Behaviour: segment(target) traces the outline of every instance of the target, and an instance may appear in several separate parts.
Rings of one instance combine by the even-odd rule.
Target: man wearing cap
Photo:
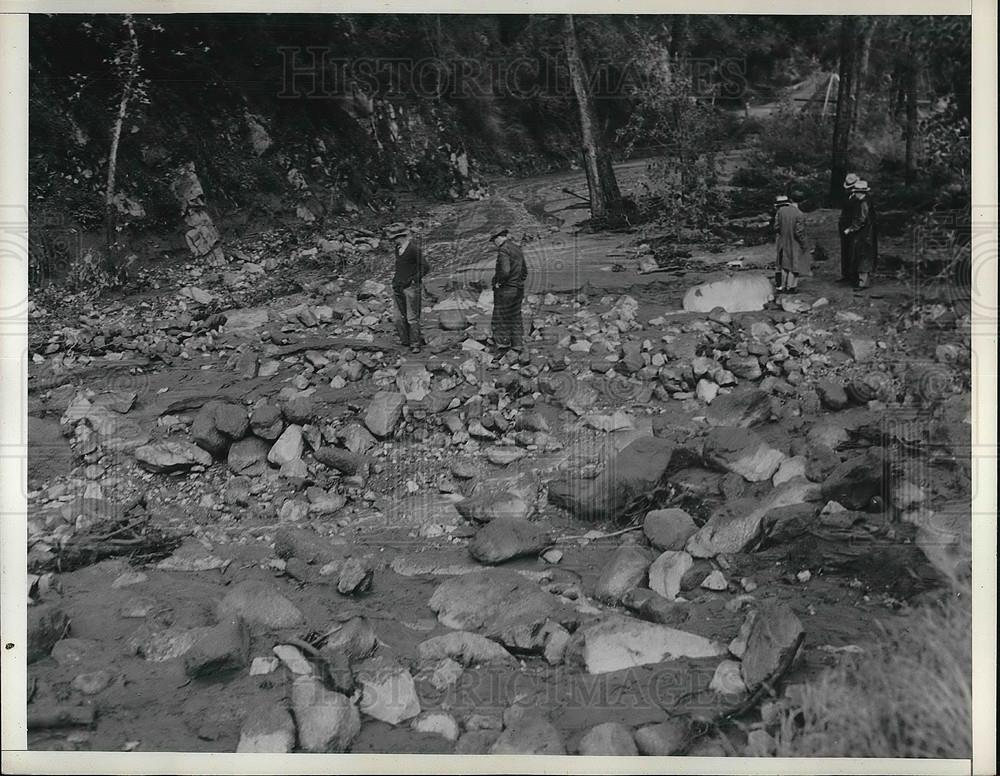
[[[523,326],[521,305],[524,295],[527,268],[522,250],[518,245],[509,240],[509,230],[503,229],[491,236],[491,240],[498,250],[495,272],[492,282],[494,293],[494,306],[492,318],[492,327],[494,343],[500,349],[512,348],[519,351],[523,342]]]
[[[844,201],[838,223],[840,235],[841,253],[841,282],[857,283],[857,278],[853,276],[852,263],[852,241],[850,235],[845,231],[853,220],[857,202],[853,195],[853,187],[859,181],[859,176],[854,173],[848,173],[843,183],[844,195]]]
[[[870,189],[868,182],[864,180],[859,180],[853,185],[852,193],[856,203],[851,221],[841,233],[851,240],[851,265],[852,275],[856,280],[855,288],[862,290],[870,287],[870,274],[874,271],[878,258],[877,235],[877,218],[874,206],[869,197]]]
[[[402,347],[410,347],[412,353],[418,353],[423,342],[421,327],[422,284],[424,276],[430,272],[430,266],[423,257],[421,249],[408,230],[400,229],[390,235],[395,241],[395,269],[392,284],[395,305],[394,324]]]
[[[777,257],[777,264],[781,274],[780,282],[777,291],[792,294],[797,293],[797,277],[805,270],[808,257],[805,234],[805,218],[797,204],[802,198],[802,194],[794,190],[789,196],[779,195],[774,202],[777,209],[775,222]]]

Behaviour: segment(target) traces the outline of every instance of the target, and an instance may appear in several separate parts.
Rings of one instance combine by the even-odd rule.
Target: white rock
[[[301,458],[304,447],[302,427],[294,424],[287,427],[268,452],[267,459],[269,463],[279,467],[289,462]]]
[[[358,668],[357,677],[362,689],[360,708],[364,714],[392,725],[396,725],[419,714],[421,709],[412,676],[405,668],[383,658],[375,658],[361,664]]]
[[[732,695],[745,693],[747,689],[742,677],[740,662],[732,660],[725,660],[719,664],[709,685],[709,689],[724,695]]]
[[[286,644],[280,644],[273,647],[273,652],[290,671],[297,675],[310,675],[313,673],[312,668],[309,662],[297,647]]]
[[[726,646],[701,636],[661,625],[624,618],[611,617],[584,630],[584,645],[583,656],[588,672],[594,674],[610,672],[647,664],[663,662],[681,657],[699,658],[719,656],[726,653]]]
[[[442,712],[427,712],[414,719],[410,726],[417,732],[439,735],[450,741],[456,741],[460,734],[458,723],[452,715]]]
[[[652,564],[649,569],[649,588],[670,601],[675,600],[680,592],[681,581],[684,575],[693,566],[693,558],[685,551],[664,551]]]
[[[722,572],[718,570],[713,570],[701,583],[702,588],[714,591],[724,591],[728,588],[728,584]]]

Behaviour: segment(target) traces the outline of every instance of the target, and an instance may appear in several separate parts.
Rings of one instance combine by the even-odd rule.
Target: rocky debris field
[[[393,341],[385,243],[376,230],[326,234],[304,249],[278,233],[230,250],[225,268],[173,267],[169,278],[143,275],[148,290],[119,301],[36,298],[31,315],[32,368],[29,383],[29,746],[38,749],[706,755],[772,752],[776,727],[821,669],[873,647],[879,618],[905,617],[917,602],[967,575],[970,499],[969,314],[960,303],[916,300],[895,285],[862,297],[817,275],[801,294],[774,299],[766,276],[720,271],[698,290],[674,281],[685,300],[680,310],[643,291],[540,291],[525,298],[526,351],[496,355],[487,345],[492,292],[440,280],[425,299],[426,348],[419,356],[401,352]],[[724,737],[715,731],[733,717],[742,724]]]

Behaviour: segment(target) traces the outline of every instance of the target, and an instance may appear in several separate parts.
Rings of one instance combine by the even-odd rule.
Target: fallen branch
[[[55,706],[28,710],[27,719],[27,729],[43,729],[74,726],[92,726],[95,721],[95,712],[93,707],[69,706]]]

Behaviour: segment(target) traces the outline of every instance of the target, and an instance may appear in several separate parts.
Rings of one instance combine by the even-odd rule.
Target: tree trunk
[[[593,100],[589,90],[582,60],[579,53],[572,15],[566,15],[564,22],[564,40],[571,79],[579,108],[582,138],[583,159],[589,188],[592,218],[598,219],[621,214],[622,200],[610,157],[603,145]]]
[[[855,81],[859,48],[856,43],[857,22],[855,17],[844,16],[841,23],[840,38],[840,55],[838,97],[834,124],[832,144],[831,176],[829,194],[831,204],[837,204],[842,197],[842,182],[848,170],[848,155],[854,110]]]
[[[920,70],[916,53],[911,51],[911,59],[907,69],[905,93],[906,114],[905,133],[905,184],[910,187],[915,183],[917,175],[916,162],[918,138],[918,85]]]
[[[131,50],[122,92],[112,128],[105,199],[106,210],[105,215],[106,249],[105,268],[110,275],[116,275],[120,248],[117,233],[117,211],[114,202],[116,184],[117,158],[123,124],[127,113],[129,103],[132,97],[136,78],[139,58],[139,44],[131,17],[126,17],[125,23],[130,38],[129,43]]]
[[[859,117],[863,114],[863,106],[864,92],[868,74],[871,47],[874,35],[879,23],[878,17],[873,17],[868,20],[866,29],[861,44],[858,59],[858,64],[855,88],[855,97],[853,105],[852,127],[858,126]]]

